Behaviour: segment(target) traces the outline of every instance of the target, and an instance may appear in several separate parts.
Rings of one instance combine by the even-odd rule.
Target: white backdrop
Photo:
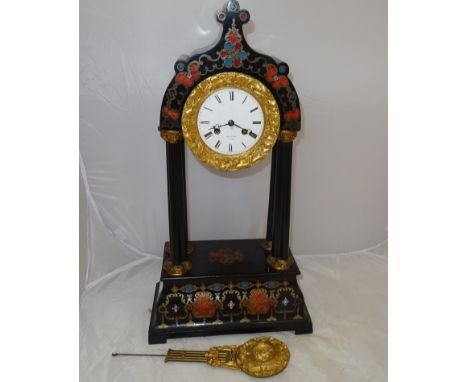
[[[387,237],[387,4],[385,0],[243,0],[239,4],[250,11],[251,21],[246,28],[247,39],[253,48],[286,61],[290,67],[291,76],[301,101],[303,116],[302,130],[295,142],[292,199],[291,245],[294,254],[316,254],[350,251],[374,245]],[[179,56],[210,45],[218,39],[220,28],[214,17],[215,11],[223,6],[225,0],[169,0],[81,0],[80,13],[80,167],[85,186],[87,205],[88,286],[135,261],[143,261],[148,256],[161,256],[164,241],[168,239],[165,145],[157,132],[160,105],[164,91],[173,74],[173,64]],[[188,151],[187,162],[190,239],[203,239],[260,237],[264,235],[266,223],[270,158],[251,169],[234,174],[222,174],[204,167]]]

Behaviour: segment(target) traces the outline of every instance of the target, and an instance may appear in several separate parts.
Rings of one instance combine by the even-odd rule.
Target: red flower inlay
[[[300,117],[300,110],[297,108],[284,114],[284,117],[283,117],[286,122],[294,120],[298,120]]]
[[[195,79],[195,81],[198,80],[200,78],[200,74],[199,74],[198,70],[194,70],[190,72],[190,74],[194,81]]]
[[[195,61],[191,62],[188,66],[188,72],[181,72],[176,75],[175,81],[188,87],[189,87],[193,86],[194,82],[195,81],[196,81],[200,78],[199,67],[199,63]]]
[[[277,80],[273,81],[272,84],[273,88],[276,89],[280,87],[287,87],[289,83],[287,78],[285,77],[287,76],[279,76]]]
[[[231,32],[229,32],[226,38],[226,39],[232,43],[236,43],[240,40],[239,36],[235,33]]]
[[[252,315],[263,314],[267,313],[270,308],[270,302],[267,293],[266,289],[252,289],[250,298],[245,302],[245,306],[247,310],[248,314]]]
[[[197,296],[193,304],[192,313],[195,318],[209,318],[214,316],[216,312],[216,306],[214,302],[210,298],[206,292],[198,296]]]
[[[179,112],[175,110],[168,108],[170,107],[164,106],[162,109],[162,114],[174,120],[177,120],[179,117]]]
[[[194,84],[193,83],[192,79],[188,77],[187,73],[178,73],[176,76],[175,81],[188,87],[190,87]]]
[[[224,48],[220,53],[220,55],[222,58],[226,58],[229,54]]]
[[[267,81],[271,83],[274,89],[278,89],[280,87],[285,87],[289,85],[289,82],[286,76],[282,75],[278,76],[277,74],[278,70],[277,70],[276,66],[272,65],[273,64],[268,64],[267,66],[267,70],[266,77]]]
[[[235,68],[239,68],[241,65],[242,64],[240,59],[234,59],[233,64],[233,65]]]

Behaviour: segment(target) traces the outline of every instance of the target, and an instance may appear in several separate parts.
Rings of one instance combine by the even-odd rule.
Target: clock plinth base
[[[199,241],[191,242],[194,251],[188,256],[192,263],[191,271],[182,276],[170,276],[163,268],[161,278],[156,287],[149,331],[149,344],[165,343],[168,338],[189,337],[226,334],[280,331],[289,330],[299,334],[312,333],[312,322],[296,279],[300,272],[295,262],[285,271],[277,271],[268,264],[266,260],[268,253],[264,250],[260,239],[242,240]]]

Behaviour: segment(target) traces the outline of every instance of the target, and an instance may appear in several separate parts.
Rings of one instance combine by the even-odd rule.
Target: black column
[[[288,259],[289,253],[289,240],[290,218],[291,190],[292,153],[293,142],[283,142],[278,140],[275,147],[277,151],[275,184],[272,229],[272,253],[273,257],[284,260]]]
[[[174,143],[170,143],[166,142],[167,170],[168,197],[169,215],[170,257],[173,264],[177,265],[186,259],[187,231],[187,210],[185,176],[185,163],[184,140]]]
[[[274,214],[275,192],[276,188],[277,168],[277,149],[278,145],[277,144],[273,147],[272,152],[271,166],[270,185],[269,196],[268,213],[266,235],[266,240],[271,242],[273,237],[273,218]]]

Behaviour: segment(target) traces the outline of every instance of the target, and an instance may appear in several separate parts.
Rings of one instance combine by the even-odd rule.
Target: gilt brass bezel
[[[251,76],[236,72],[224,72],[209,77],[198,84],[192,91],[187,99],[183,109],[181,122],[183,134],[188,146],[196,157],[201,161],[211,167],[219,170],[232,171],[249,167],[266,156],[273,147],[278,137],[280,126],[280,113],[276,100],[268,88],[260,81]],[[256,99],[262,109],[264,117],[264,129],[256,144],[248,150],[240,154],[230,155],[220,153],[213,150],[205,143],[200,135],[197,124],[199,110],[206,99],[214,92],[224,88],[238,88],[248,93]]]

